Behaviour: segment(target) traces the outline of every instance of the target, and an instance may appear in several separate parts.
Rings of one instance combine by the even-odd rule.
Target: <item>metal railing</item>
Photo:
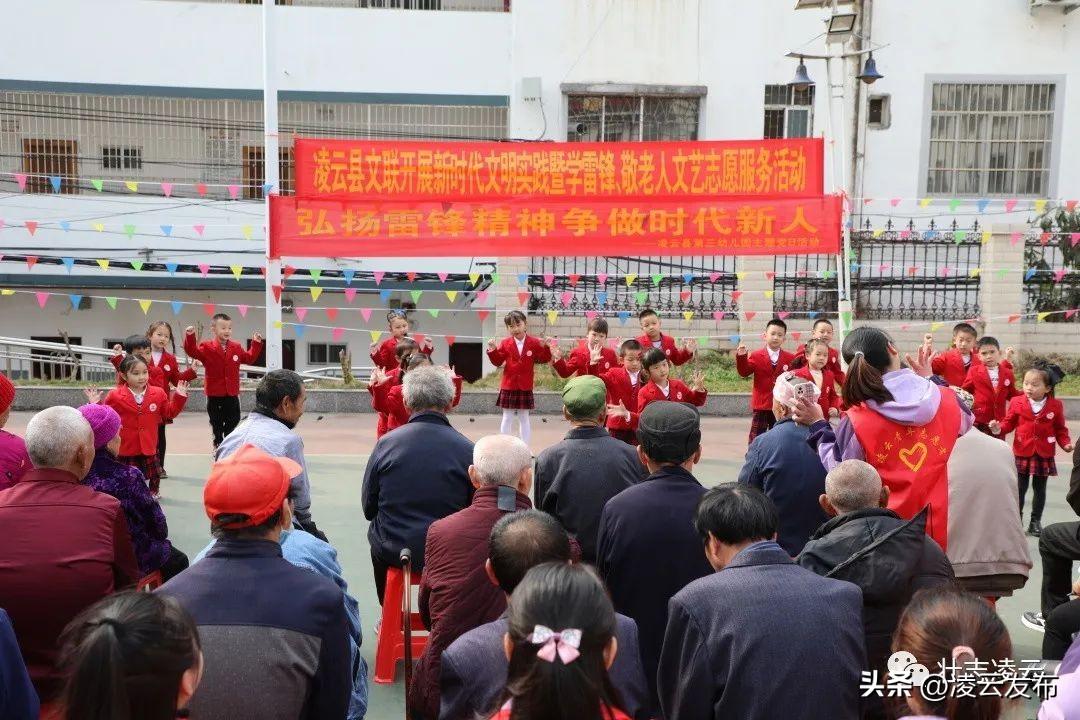
[[[810,254],[812,255],[779,255],[774,257],[774,312],[784,312],[805,313],[815,312],[836,314],[838,306],[836,255]]]
[[[1047,322],[1080,322],[1080,313],[1068,314],[1060,311],[1071,310],[1080,306],[1080,245],[1074,245],[1071,232],[1045,232],[1025,238],[1025,274],[1023,283],[1027,314],[1052,313],[1040,319]]]
[[[274,0],[277,6],[297,6],[343,8],[402,9],[407,10],[505,12],[509,12],[511,0]],[[199,2],[223,4],[262,5],[261,0],[195,0]]]

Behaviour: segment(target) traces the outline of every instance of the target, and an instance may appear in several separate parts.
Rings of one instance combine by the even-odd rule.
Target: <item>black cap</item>
[[[698,450],[701,441],[700,416],[697,408],[689,404],[666,401],[651,402],[640,414],[637,436],[645,455],[655,462],[681,464],[691,457]]]

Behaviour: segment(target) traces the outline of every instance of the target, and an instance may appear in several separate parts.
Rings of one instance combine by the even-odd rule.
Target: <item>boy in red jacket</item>
[[[639,417],[638,406],[638,393],[643,384],[641,373],[642,365],[642,346],[638,340],[631,339],[623,342],[619,349],[621,365],[598,375],[604,382],[607,389],[607,415],[606,426],[610,435],[631,445],[638,446],[636,432]]]
[[[669,377],[671,366],[662,350],[655,348],[651,348],[643,355],[642,366],[648,381],[639,391],[637,412],[640,414],[649,403],[659,401],[668,401],[692,404],[699,407],[703,406],[707,400],[707,391],[704,385],[704,374],[700,371],[694,371],[690,387],[680,380]]]
[[[674,337],[662,334],[660,320],[657,313],[651,309],[644,309],[639,314],[639,321],[643,334],[636,339],[643,351],[650,348],[657,348],[663,350],[669,361],[676,366],[681,366],[692,358],[696,349],[696,342],[692,339],[684,339],[681,347],[677,346]]]
[[[231,433],[240,420],[240,365],[255,363],[262,351],[262,336],[255,332],[247,350],[232,340],[232,320],[227,314],[219,313],[212,316],[211,329],[215,338],[198,343],[193,325],[186,328],[183,346],[188,357],[203,363],[205,370],[204,389],[207,399],[207,411],[213,433],[213,444],[215,452],[225,436]]]
[[[552,348],[554,361],[552,367],[561,378],[568,378],[574,375],[598,375],[618,366],[618,360],[613,350],[606,345],[609,328],[606,320],[602,318],[595,318],[587,324],[587,332],[584,342],[580,342],[569,354],[569,358],[564,358],[561,350],[556,346]],[[599,352],[599,360],[592,357]]]
[[[817,318],[812,327],[812,340],[820,340],[824,342],[828,350],[828,359],[824,368],[830,371],[837,385],[842,386],[846,376],[841,367],[838,351],[831,346],[834,336],[834,326],[828,318]],[[796,348],[792,368],[806,367],[806,343]]]
[[[773,413],[773,390],[776,379],[780,374],[790,369],[795,356],[781,348],[786,338],[787,326],[783,321],[774,317],[767,323],[764,334],[765,346],[751,353],[743,343],[738,346],[736,352],[736,365],[738,374],[743,377],[753,376],[753,383],[751,399],[752,422],[749,434],[749,442],[775,425],[776,419]]]
[[[972,408],[976,428],[990,436],[999,437],[990,430],[990,422],[1004,420],[1010,400],[1021,393],[1015,383],[1015,378],[1010,364],[1003,360],[999,343],[994,337],[986,336],[978,340],[977,345],[980,364],[972,363],[963,384],[962,389],[972,394],[974,399]]]
[[[529,412],[535,405],[533,393],[535,364],[550,362],[552,355],[550,346],[540,339],[527,333],[527,319],[521,311],[508,312],[504,320],[510,335],[497,345],[494,339],[488,341],[488,357],[495,367],[505,366],[496,405],[502,410],[501,434],[510,434],[514,418],[518,420],[520,437],[527,445],[531,437],[531,428]]]
[[[953,331],[952,348],[946,352],[935,354],[931,361],[931,369],[934,374],[940,376],[951,386],[962,386],[970,368],[981,363],[978,354],[974,351],[977,338],[977,331],[970,323],[962,322],[954,326]],[[932,347],[932,334],[925,334],[923,343],[928,347]]]

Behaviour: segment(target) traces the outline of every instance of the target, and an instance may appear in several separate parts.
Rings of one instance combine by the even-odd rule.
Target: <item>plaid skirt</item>
[[[156,491],[160,484],[162,468],[157,455],[145,456],[147,455],[123,456],[117,456],[117,460],[122,463],[138,469],[142,472],[151,490]]]
[[[535,408],[534,394],[532,390],[512,390],[500,389],[496,403],[497,407],[505,409],[526,409],[530,410]]]
[[[1048,458],[1036,455],[1028,457],[1016,457],[1015,462],[1018,475],[1026,475],[1044,477],[1057,476],[1056,460],[1052,457]]]
[[[749,442],[753,441],[755,437],[766,432],[774,426],[776,422],[775,416],[771,410],[755,410],[752,414],[752,418],[749,436]]]

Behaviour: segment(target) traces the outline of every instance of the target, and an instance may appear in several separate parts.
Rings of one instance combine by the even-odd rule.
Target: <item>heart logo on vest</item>
[[[917,472],[922,466],[926,459],[928,454],[928,450],[925,444],[921,442],[918,442],[910,448],[900,449],[899,454],[900,461],[911,470]]]

